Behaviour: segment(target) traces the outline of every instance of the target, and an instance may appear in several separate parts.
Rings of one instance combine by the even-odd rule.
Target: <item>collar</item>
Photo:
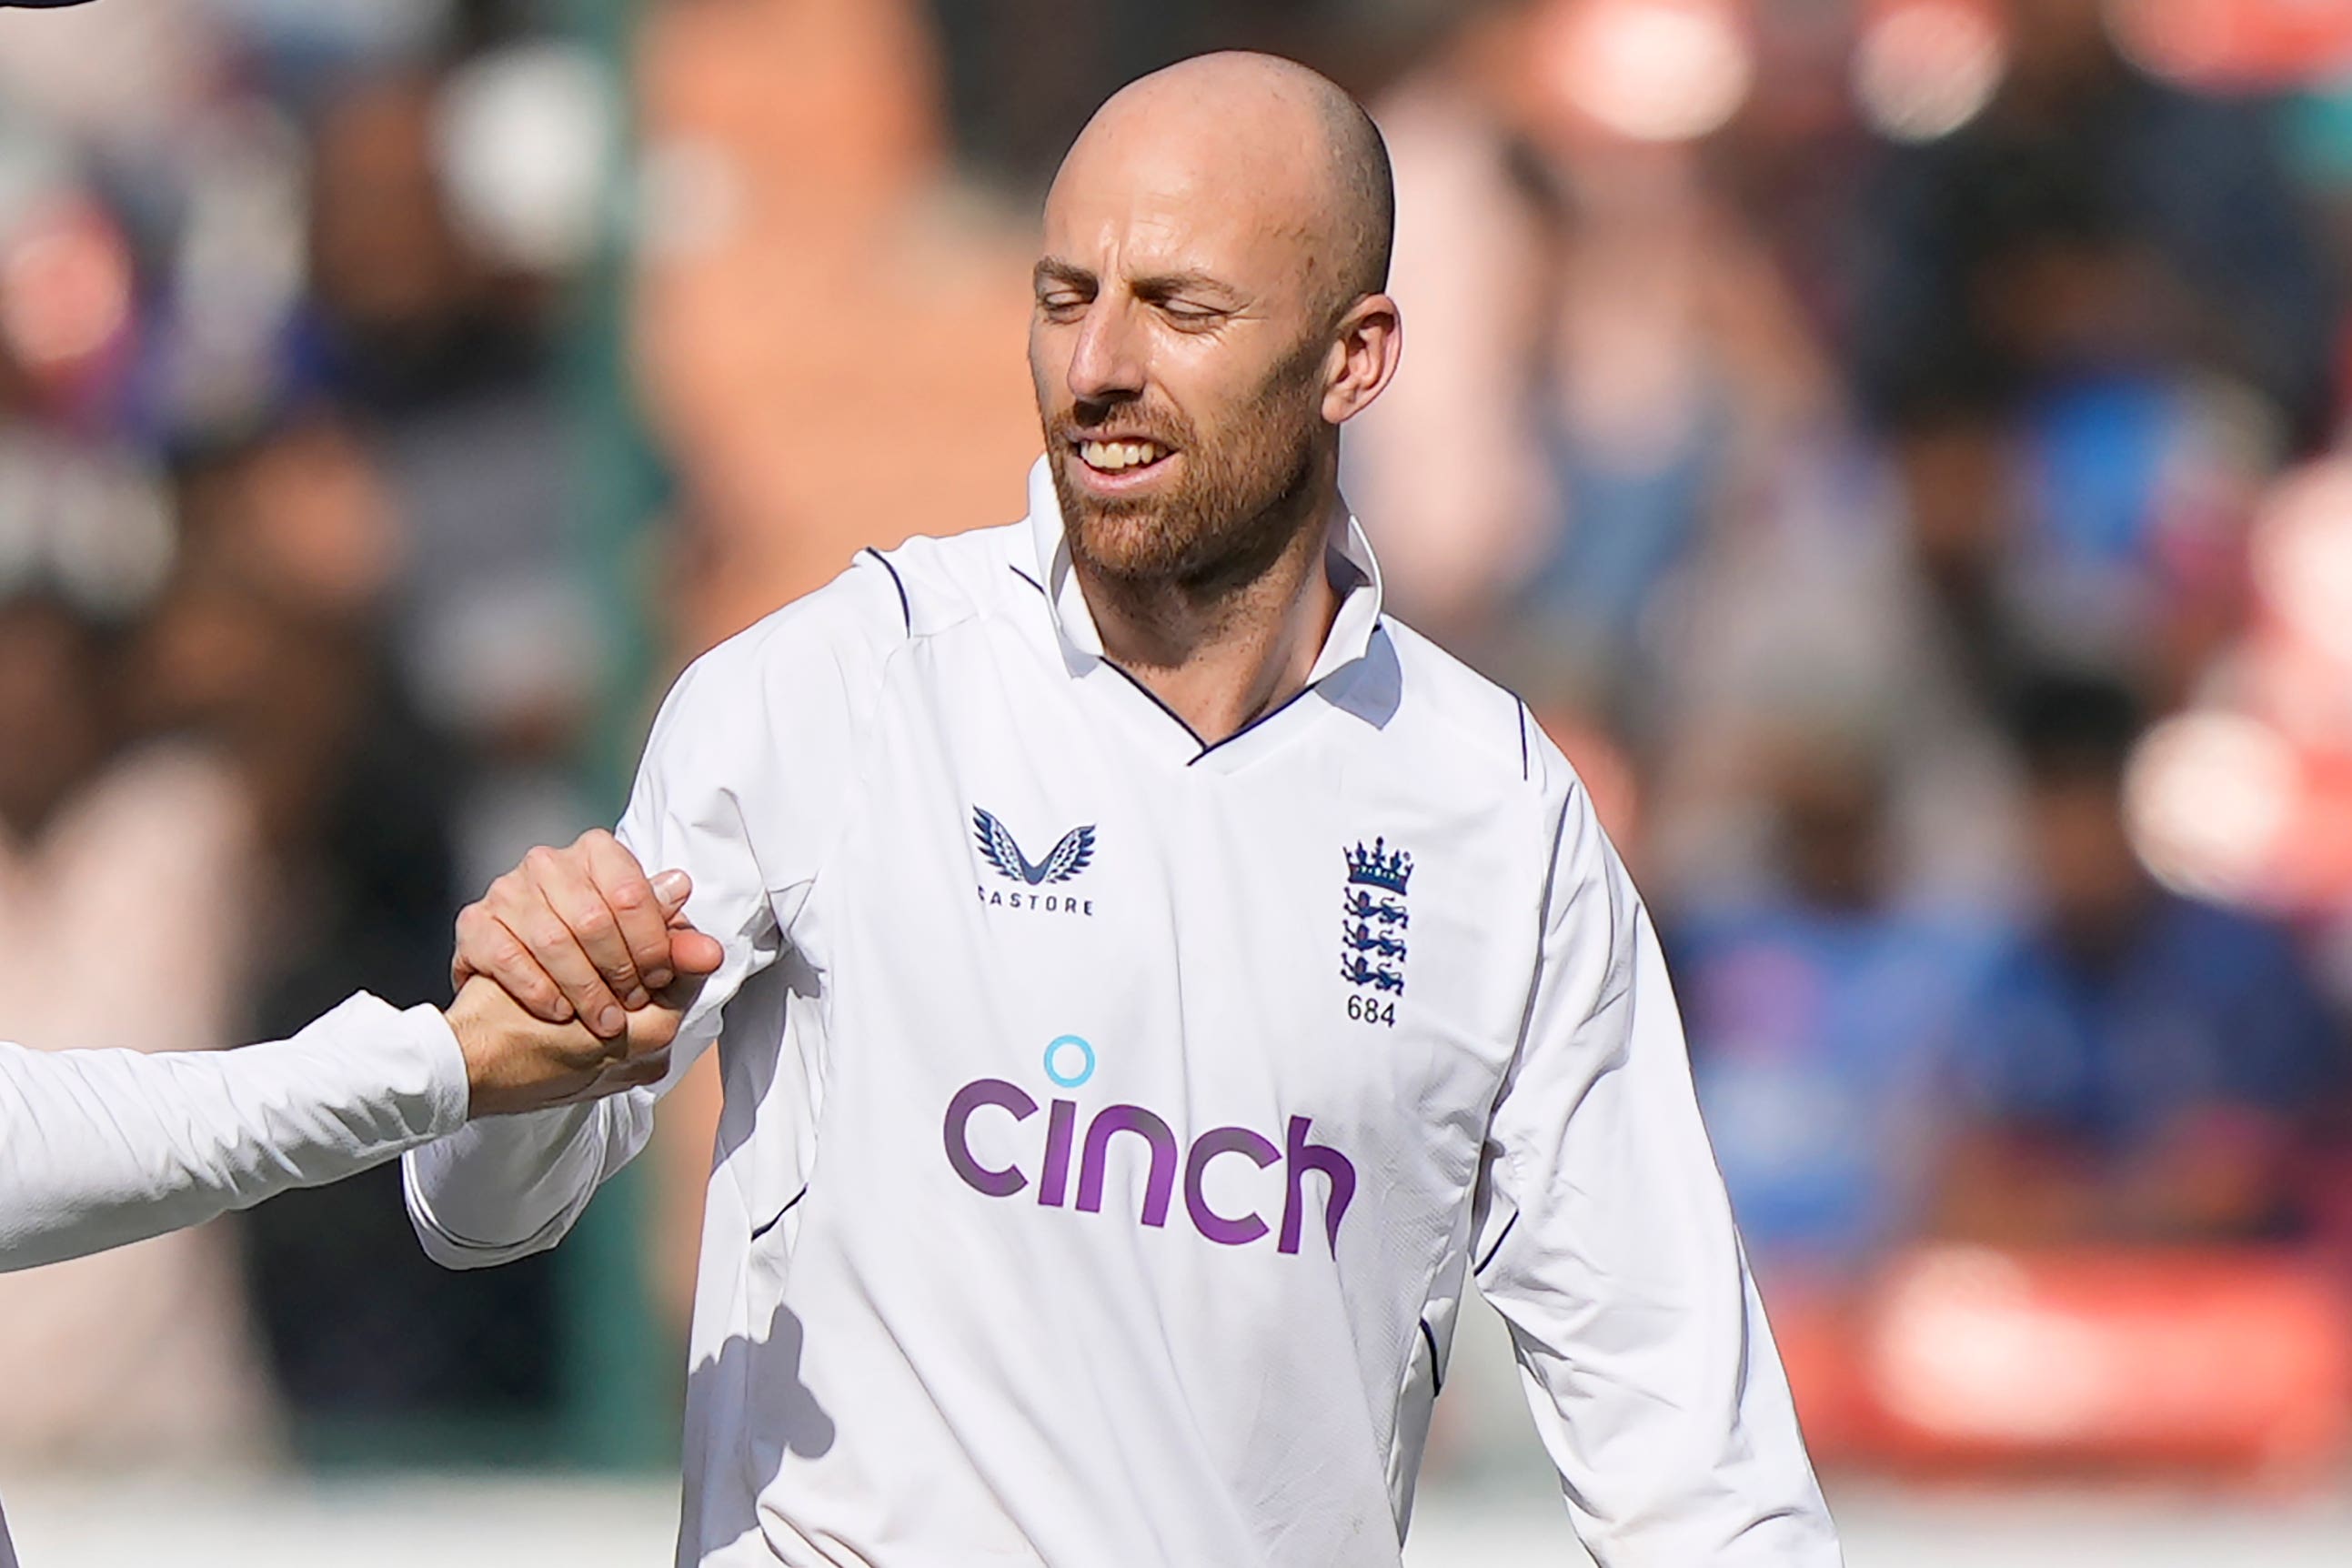
[[[1327,539],[1327,551],[1343,568],[1334,574],[1342,585],[1341,602],[1329,634],[1307,679],[1310,687],[1366,655],[1382,613],[1383,591],[1380,567],[1361,526],[1344,502]],[[1048,457],[1041,457],[1030,470],[1028,526],[1037,573],[1059,636],[1066,646],[1096,660],[1105,658],[1099,632],[1075,575]]]

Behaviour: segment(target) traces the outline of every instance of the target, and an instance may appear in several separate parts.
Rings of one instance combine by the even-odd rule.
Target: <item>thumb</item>
[[[691,892],[692,881],[688,874],[681,869],[672,868],[659,872],[651,879],[651,884],[665,919],[675,917],[683,907]]]
[[[724,961],[725,948],[718,940],[688,926],[676,926],[671,931],[671,956],[674,966],[681,974],[697,976],[707,975],[716,971]]]

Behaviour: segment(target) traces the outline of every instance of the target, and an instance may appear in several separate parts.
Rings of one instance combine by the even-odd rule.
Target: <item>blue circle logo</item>
[[[1066,1035],[1054,1039],[1045,1049],[1044,1066],[1045,1074],[1057,1086],[1066,1089],[1076,1089],[1088,1081],[1096,1070],[1097,1061],[1095,1048],[1084,1038],[1075,1035]],[[1066,1076],[1058,1066],[1067,1060],[1067,1052],[1073,1050],[1083,1057],[1083,1064],[1074,1074]]]

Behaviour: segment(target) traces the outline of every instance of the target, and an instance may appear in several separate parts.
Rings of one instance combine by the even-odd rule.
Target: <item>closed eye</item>
[[[1048,256],[1036,265],[1033,276],[1037,308],[1052,320],[1067,321],[1081,313],[1099,290],[1099,279],[1091,272],[1066,260]]]
[[[1191,270],[1136,279],[1129,284],[1138,298],[1160,311],[1165,319],[1181,330],[1198,331],[1213,328],[1232,317],[1241,303],[1231,286],[1207,274]]]

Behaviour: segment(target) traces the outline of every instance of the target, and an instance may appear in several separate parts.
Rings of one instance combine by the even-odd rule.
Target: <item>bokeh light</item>
[[[1605,128],[1634,141],[1670,142],[1701,138],[1723,127],[1745,102],[1754,83],[1755,55],[1739,18],[1727,0],[1583,0],[1562,9],[1560,22],[1548,33],[1549,72],[1560,96]]]
[[[618,128],[615,94],[594,59],[584,49],[558,40],[516,45],[468,63],[453,73],[440,110],[437,147],[457,224],[488,256],[530,271],[559,272],[585,262],[597,240],[606,168]]]
[[[132,269],[122,234],[95,205],[67,196],[29,213],[0,244],[0,329],[15,356],[36,372],[64,370],[97,356],[130,326],[132,313]]]
[[[2251,716],[2218,711],[2190,711],[2160,722],[2144,738],[2130,764],[2126,795],[2127,821],[2136,850],[2152,873],[2167,885],[2190,895],[2252,901],[2263,896],[2265,877],[2298,805],[2299,763],[2292,746],[2273,727]]]
[[[1891,1290],[1874,1345],[1874,1361],[1891,1414],[1914,1425],[1960,1437],[2046,1439],[2083,1424],[2094,1413],[2105,1381],[2096,1370],[2101,1340],[2095,1327],[2037,1310],[2031,1279],[2017,1260],[1989,1249],[1956,1247],[1919,1258],[1902,1270]]]
[[[1872,128],[1893,140],[1912,142],[1930,141],[1958,130],[1981,112],[2000,85],[2007,65],[2007,47],[1999,17],[1983,0],[1896,0],[1878,6],[1864,24],[1853,56],[1853,89],[1860,114]]]
[[[2352,461],[2336,458],[2315,465],[2280,487],[2256,525],[2251,543],[2251,566],[2256,587],[2268,606],[2296,639],[2352,671]]]
[[[2119,48],[2143,68],[2187,84],[2218,89],[2260,89],[2326,82],[2352,69],[2352,6],[2340,0],[2105,0],[2109,26]]]
[[[144,606],[163,585],[176,556],[177,539],[170,506],[156,469],[128,452],[0,429],[0,597],[26,588],[60,593],[80,611],[107,620],[125,616]]]

